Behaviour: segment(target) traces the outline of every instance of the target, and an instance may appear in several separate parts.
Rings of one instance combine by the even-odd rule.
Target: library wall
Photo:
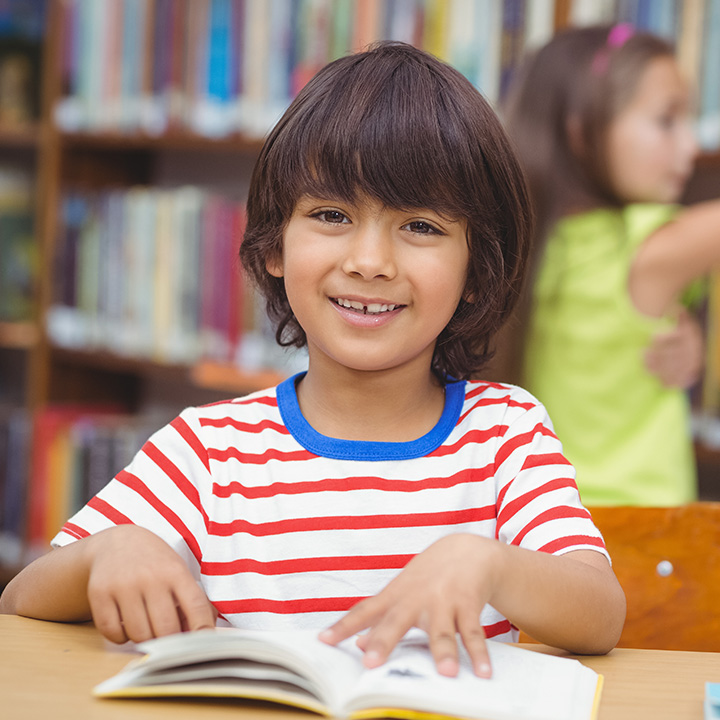
[[[720,79],[715,78],[713,61],[720,50],[720,3],[553,0],[167,0],[90,3],[79,0],[7,0],[0,4],[0,580],[44,550],[66,516],[122,467],[146,437],[182,407],[245,393],[274,383],[302,365],[303,357],[279,352],[256,299],[232,261],[242,234],[244,200],[252,166],[264,135],[306,80],[327,61],[383,38],[402,40],[421,46],[458,67],[495,104],[521,56],[565,25],[626,20],[676,41],[686,68],[699,83],[704,157],[687,197],[692,201],[720,194]]]

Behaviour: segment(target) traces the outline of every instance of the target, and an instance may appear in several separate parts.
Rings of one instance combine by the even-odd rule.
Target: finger
[[[338,621],[320,633],[319,638],[324,642],[333,645],[364,630],[373,624],[381,611],[381,606],[376,596],[362,600],[358,603]]]
[[[438,673],[445,676],[454,677],[458,674],[459,668],[457,642],[454,622],[449,624],[443,620],[442,622],[436,622],[429,632],[429,645]]]
[[[153,638],[153,632],[144,598],[140,595],[133,594],[120,597],[118,597],[118,609],[127,639],[137,643]]]
[[[180,632],[183,628],[181,612],[171,591],[166,587],[154,588],[147,591],[145,599],[146,608],[153,637],[160,637]]]
[[[397,644],[415,623],[417,614],[412,608],[404,606],[396,606],[385,612],[368,632],[364,644],[363,664],[369,668],[377,667],[383,664]]]
[[[487,647],[486,636],[480,620],[480,613],[470,610],[466,610],[459,613],[457,624],[461,638],[470,658],[474,673],[479,677],[488,678],[493,674]]]
[[[113,598],[87,593],[93,622],[98,631],[105,637],[111,641],[120,644],[127,642],[129,639],[125,631],[119,609]]]
[[[202,587],[193,579],[189,579],[180,585],[175,591],[175,599],[188,630],[197,630],[215,627],[216,623],[217,612],[209,600]]]

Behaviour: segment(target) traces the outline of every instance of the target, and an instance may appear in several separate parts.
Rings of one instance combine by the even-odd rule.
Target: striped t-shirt
[[[295,389],[296,376],[273,388],[232,400],[186,410],[150,438],[132,462],[65,524],[52,543],[61,546],[119,523],[132,523],[148,528],[167,541],[186,561],[223,619],[239,627],[270,629],[327,627],[362,598],[377,594],[417,554],[445,535],[466,531],[534,550],[557,554],[584,548],[605,552],[603,539],[579,500],[573,468],[565,458],[544,408],[528,392],[509,385],[481,382],[452,382],[445,387],[445,409],[434,429],[411,443],[345,441],[320,435],[302,418]],[[511,641],[518,635],[507,619],[488,604],[480,616],[488,637]]]

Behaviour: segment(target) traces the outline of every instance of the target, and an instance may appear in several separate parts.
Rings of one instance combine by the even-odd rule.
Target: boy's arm
[[[431,650],[439,673],[454,676],[458,670],[456,632],[460,634],[478,676],[489,676],[491,671],[479,614],[487,602],[538,641],[579,653],[605,653],[614,647],[620,635],[625,617],[625,596],[605,556],[594,551],[575,551],[559,556],[521,548],[484,537],[463,533],[442,538],[412,560],[400,574],[380,593],[359,603],[337,623],[321,634],[321,638],[331,644],[369,628],[359,643],[365,652],[365,665],[372,667],[382,664],[398,641],[414,625],[428,631]]]
[[[214,609],[182,559],[168,544],[152,532],[134,525],[119,525],[53,550],[32,563],[11,580],[0,598],[0,612],[17,614],[40,619],[72,622],[92,619],[101,633],[114,642],[139,641],[184,630],[215,626]]]

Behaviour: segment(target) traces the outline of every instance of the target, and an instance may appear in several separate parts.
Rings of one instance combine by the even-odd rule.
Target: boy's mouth
[[[399,304],[394,304],[376,303],[364,304],[358,301],[341,298],[332,298],[333,302],[344,308],[352,310],[362,314],[379,314],[392,311],[403,306]]]

